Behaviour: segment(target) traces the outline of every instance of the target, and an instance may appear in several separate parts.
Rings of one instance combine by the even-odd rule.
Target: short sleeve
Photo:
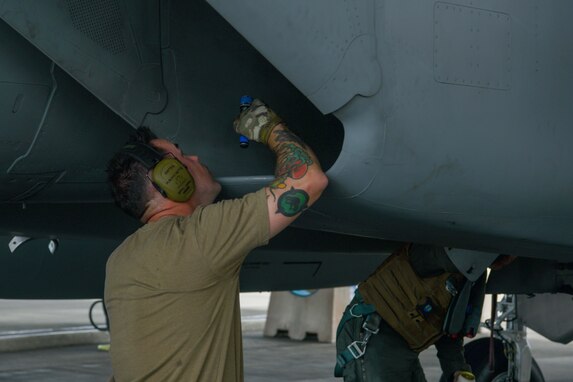
[[[197,212],[196,238],[201,254],[214,273],[223,276],[231,275],[239,272],[241,264],[250,251],[257,247],[267,244],[269,239],[269,223],[268,210],[265,191],[262,189],[256,192],[248,194],[239,199],[227,200],[201,208]]]

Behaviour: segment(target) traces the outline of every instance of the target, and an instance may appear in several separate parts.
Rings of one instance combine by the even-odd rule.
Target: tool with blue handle
[[[253,98],[247,95],[243,95],[240,99],[240,110],[241,112],[245,110],[250,106],[253,101]],[[243,148],[248,148],[249,146],[249,140],[246,136],[240,135],[240,147]]]

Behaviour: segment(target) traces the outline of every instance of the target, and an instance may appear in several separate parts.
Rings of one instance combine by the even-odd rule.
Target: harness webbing
[[[337,329],[337,338],[347,322],[353,319],[364,318],[364,322],[362,326],[364,333],[362,340],[355,340],[350,344],[340,353],[336,357],[337,361],[334,373],[336,377],[342,377],[344,367],[351,361],[361,358],[365,353],[368,341],[374,335],[378,333],[381,320],[380,315],[376,313],[375,306],[365,303],[357,288],[355,294],[357,303],[346,309],[340,322]]]

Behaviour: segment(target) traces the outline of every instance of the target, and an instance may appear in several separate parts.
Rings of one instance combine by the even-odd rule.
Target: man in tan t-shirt
[[[105,289],[105,301],[110,320],[111,358],[115,381],[181,381],[230,382],[243,380],[243,368],[238,278],[241,264],[251,250],[262,245],[285,228],[318,199],[328,182],[313,151],[293,134],[273,111],[256,99],[234,123],[236,131],[253,141],[265,144],[277,155],[275,181],[267,187],[238,199],[213,203],[222,188],[196,156],[184,155],[175,143],[154,136],[149,129],[140,128],[134,137],[109,163],[108,172],[113,194],[119,207],[145,224],[118,247],[108,260]]]

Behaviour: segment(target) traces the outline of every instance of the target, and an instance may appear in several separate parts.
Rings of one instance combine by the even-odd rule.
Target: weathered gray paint
[[[337,241],[350,236],[361,254],[386,251],[386,240],[431,243],[461,249],[569,262],[573,259],[573,176],[568,165],[573,162],[572,137],[573,62],[571,14],[573,3],[563,1],[461,0],[456,2],[380,0],[280,1],[273,0],[209,1],[214,9],[202,1],[110,0],[95,3],[81,0],[37,1],[2,0],[0,4],[0,198],[3,202],[0,234],[61,239],[60,253],[65,253],[65,240],[83,239],[88,246],[101,237],[115,242],[138,226],[112,208],[105,183],[105,163],[134,127],[144,124],[179,143],[186,152],[197,153],[220,178],[229,198],[265,185],[273,171],[273,157],[265,148],[255,145],[241,151],[231,125],[240,95],[249,94],[263,98],[314,148],[328,172],[330,186],[322,199],[295,224],[301,230],[334,232]],[[314,276],[314,259],[303,273],[286,264],[307,251],[286,245],[273,252],[281,260],[270,268],[244,268],[249,290],[303,285],[332,285],[344,278]],[[353,280],[365,272],[342,264],[358,255],[348,249],[341,253],[326,245],[333,238],[312,233],[307,239],[309,247],[323,250],[318,257]],[[3,272],[26,272],[2,256]],[[282,273],[289,283],[278,283],[269,275]],[[96,256],[107,257],[106,246],[100,246]],[[7,283],[0,292],[7,294]]]

